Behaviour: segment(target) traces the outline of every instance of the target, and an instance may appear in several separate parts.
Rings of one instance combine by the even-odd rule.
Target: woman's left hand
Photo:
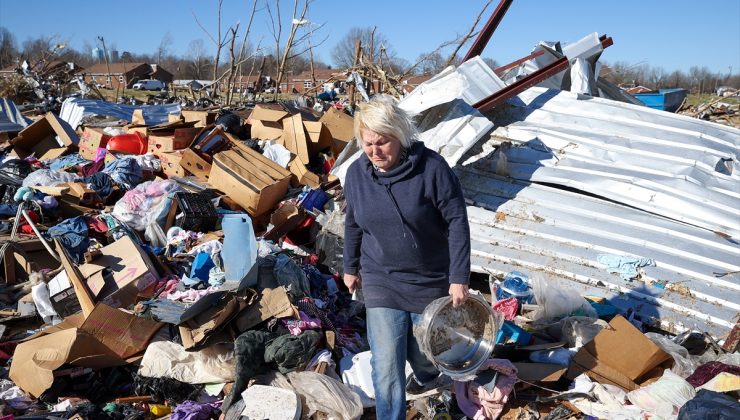
[[[453,307],[457,307],[463,304],[467,298],[469,294],[468,289],[468,284],[458,284],[454,283],[450,284],[449,291],[449,295],[452,297]]]

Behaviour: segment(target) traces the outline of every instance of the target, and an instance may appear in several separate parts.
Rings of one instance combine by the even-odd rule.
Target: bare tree
[[[166,58],[173,43],[173,39],[171,33],[168,31],[162,38],[156,50],[157,64],[161,65],[163,60]]]
[[[12,64],[15,64],[19,52],[18,51],[14,35],[10,31],[3,27],[0,27],[0,69],[6,68]]]
[[[492,0],[488,0],[465,36],[461,37],[459,43],[457,47],[450,56],[447,61],[445,67],[451,65],[455,62],[457,55],[460,50],[468,41],[472,37],[477,26],[480,21],[483,14],[490,4],[491,4]]]
[[[277,62],[276,85],[279,88],[286,73],[289,61],[306,53],[312,47],[308,41],[313,34],[324,26],[324,23],[316,25],[305,19],[312,0],[302,0],[302,6],[299,12],[299,0],[294,0],[293,10],[291,23],[286,42],[282,52],[280,50],[281,39],[283,26],[281,19],[280,6],[280,0],[274,0],[274,6],[270,7],[270,2],[267,3],[267,9],[270,19],[273,37],[276,47],[276,57],[280,57]],[[312,46],[321,45],[326,39]],[[303,29],[302,33],[298,34],[299,29]],[[277,96],[277,89],[275,93]]]
[[[189,52],[188,56],[189,60],[187,68],[188,68],[188,74],[192,76],[195,79],[204,79],[209,65],[209,61],[207,58],[207,53],[202,39],[194,39],[189,44]]]
[[[227,35],[222,37],[221,16],[223,0],[217,0],[217,33],[215,37],[203,26],[194,12],[193,15],[197,24],[206,34],[216,47],[216,53],[214,59],[213,75],[212,78],[215,85],[218,76],[220,57],[222,48],[228,43]],[[213,89],[212,94],[215,94],[216,89]]]
[[[331,53],[334,64],[341,68],[348,68],[352,67],[354,56],[354,50],[357,39],[361,41],[364,50],[369,61],[376,62],[380,62],[381,49],[385,52],[386,57],[382,60],[387,64],[393,62],[397,57],[390,43],[382,33],[376,31],[374,27],[368,27],[362,28],[358,27],[354,27],[336,44]]]

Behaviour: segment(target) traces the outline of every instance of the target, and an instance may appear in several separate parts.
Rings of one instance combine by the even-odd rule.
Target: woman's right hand
[[[347,274],[345,272],[343,279],[345,285],[349,290],[350,293],[354,293],[357,289],[361,288],[361,279],[359,275]]]

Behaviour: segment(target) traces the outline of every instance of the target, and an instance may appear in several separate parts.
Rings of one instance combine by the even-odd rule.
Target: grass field
[[[713,94],[706,93],[704,94],[689,94],[687,98],[687,105],[692,106],[708,103],[715,100],[719,98],[718,96]],[[721,101],[731,104],[740,104],[740,97],[734,96],[736,97],[727,97],[722,99]]]

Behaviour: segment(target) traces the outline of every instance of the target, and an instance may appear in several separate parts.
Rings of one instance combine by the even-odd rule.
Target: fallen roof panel
[[[702,229],[615,203],[556,188],[499,177],[481,162],[457,168],[466,196],[474,205],[467,208],[471,227],[473,271],[499,275],[515,269],[544,277],[560,287],[570,287],[580,293],[605,297],[622,309],[633,308],[644,321],[675,333],[690,329],[708,331],[716,337],[724,337],[736,322],[740,308],[740,265],[740,247],[722,237]],[[596,259],[603,254],[654,258],[656,267],[643,267],[644,274],[640,280],[626,281],[609,271]]]
[[[522,102],[494,117],[501,126],[494,133],[492,141],[495,145],[510,140],[516,147],[502,148],[492,160],[510,176],[517,179],[561,185],[579,190],[736,238],[740,235],[740,166],[737,161],[740,148],[740,130],[678,115],[598,98],[581,99],[575,94],[536,88],[518,97]]]

